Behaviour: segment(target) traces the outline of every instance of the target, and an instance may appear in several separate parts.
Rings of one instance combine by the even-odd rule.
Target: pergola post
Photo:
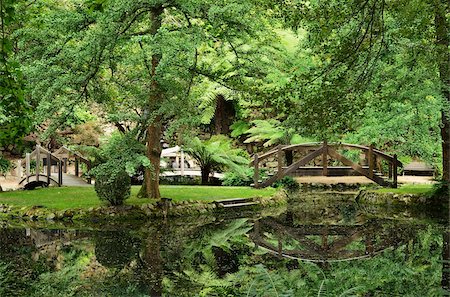
[[[22,160],[18,160],[17,171],[17,173],[16,173],[19,178],[21,178],[23,173],[22,170],[23,172],[22,164]]]
[[[30,153],[26,153],[26,177],[27,183],[29,182],[30,172],[30,166],[31,160]]]
[[[39,181],[40,164],[40,147],[38,144],[36,147],[36,164],[35,171],[36,181]]]
[[[64,173],[68,174],[67,173],[67,168],[68,158],[67,158],[62,159],[64,160]]]
[[[63,174],[62,170],[63,170],[62,162],[60,161],[56,162],[58,163],[58,182],[59,186],[62,186],[63,184],[63,177],[62,173]]]
[[[180,159],[181,165],[180,163],[181,176],[184,176],[185,164],[185,160],[184,151],[181,149],[180,153],[181,157],[180,156],[181,161]]]
[[[50,185],[50,181],[51,169],[51,153],[49,152],[47,152],[47,165],[46,163],[47,167],[47,184]]]

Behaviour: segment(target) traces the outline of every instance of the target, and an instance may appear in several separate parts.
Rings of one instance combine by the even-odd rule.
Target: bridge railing
[[[18,163],[18,176],[24,178],[18,183],[21,184],[26,181],[28,183],[32,177],[35,182],[46,182],[49,186],[52,181],[58,184],[58,186],[61,186],[63,182],[62,177],[62,160],[57,157],[49,151],[42,147],[37,145],[35,150],[31,153],[27,153],[25,159],[19,160]],[[52,162],[56,163],[58,170],[58,178],[56,182],[51,176],[51,170]],[[35,165],[34,172],[32,172],[31,167],[32,160],[35,160]],[[45,174],[41,174],[41,166],[43,170]]]
[[[249,165],[254,167],[254,187],[265,187],[287,175],[291,175],[298,169],[306,165],[315,159],[321,157],[321,164],[310,169],[318,170],[320,168],[323,176],[329,176],[329,169],[336,169],[336,167],[329,166],[329,158],[343,164],[359,174],[364,176],[383,186],[388,186],[397,187],[397,183],[398,167],[403,167],[402,163],[398,160],[396,155],[392,156],[371,146],[367,146],[343,143],[329,143],[325,142],[319,142],[290,145],[280,145],[260,155],[256,154]],[[358,150],[365,154],[366,165],[362,165],[349,159],[343,154],[339,153],[340,150],[348,151],[353,150]],[[387,181],[381,177],[380,170],[377,171],[377,164],[381,167],[382,160],[386,163],[389,169],[388,177],[392,182]],[[261,170],[273,169],[266,180],[261,180]],[[294,162],[294,155],[301,155],[301,158]],[[269,166],[263,167],[267,162]]]

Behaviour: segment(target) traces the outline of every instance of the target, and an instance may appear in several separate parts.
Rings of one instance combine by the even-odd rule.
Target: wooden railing
[[[366,146],[342,143],[334,143],[330,144],[325,141],[320,143],[309,143],[293,145],[280,145],[271,150],[260,155],[255,155],[250,165],[254,167],[254,187],[259,188],[268,186],[287,175],[291,175],[299,169],[320,156],[322,157],[322,162],[321,167],[314,167],[313,169],[321,168],[323,176],[329,176],[329,170],[334,168],[328,165],[328,157],[343,164],[359,174],[366,177],[382,186],[386,186],[397,187],[398,168],[403,166],[401,162],[397,160],[397,155],[391,156],[384,152],[376,149],[372,146]],[[368,165],[367,168],[359,164],[352,161],[338,152],[342,150],[360,150],[365,154]],[[260,180],[260,174],[261,164],[270,158],[276,159],[277,166],[273,175],[264,180]],[[284,166],[283,155],[288,151],[295,153],[300,153],[307,154],[298,160]],[[382,176],[381,172],[377,171],[376,164],[377,160],[384,160],[388,165],[389,169],[388,180]]]

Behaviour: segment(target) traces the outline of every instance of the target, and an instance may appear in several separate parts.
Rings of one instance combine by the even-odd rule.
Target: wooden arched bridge
[[[89,176],[87,182],[81,179],[80,176],[79,164],[83,162],[86,166],[88,172],[91,167],[90,161],[85,158],[78,153],[74,152],[63,146],[55,152],[52,152],[38,145],[32,153],[27,153],[25,159],[18,162],[18,175],[22,178],[18,185],[23,185],[25,189],[33,189],[37,187],[47,187],[51,185],[62,186],[63,184],[71,186],[80,186],[91,183]],[[67,174],[67,165],[70,160],[75,160],[75,174]]]
[[[307,176],[309,175],[336,176],[361,175],[366,177],[378,184],[384,186],[397,187],[397,182],[398,168],[403,166],[401,162],[397,160],[397,155],[391,156],[384,152],[376,149],[372,146],[367,146],[342,143],[328,143],[326,141],[319,143],[310,143],[291,145],[280,145],[269,151],[260,155],[256,154],[253,159],[250,165],[254,167],[254,182],[253,186],[257,188],[267,187],[285,176]],[[351,156],[358,158],[360,161],[352,161]]]

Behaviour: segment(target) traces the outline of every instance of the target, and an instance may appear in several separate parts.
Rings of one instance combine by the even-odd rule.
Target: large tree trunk
[[[142,187],[138,195],[139,197],[148,198],[161,199],[159,187],[160,161],[162,148],[160,142],[162,134],[162,116],[157,115],[152,121],[147,128],[146,135],[147,156],[151,163],[151,167],[145,169],[144,182]],[[149,100],[149,113],[154,113],[158,114],[158,110],[164,98],[161,90],[158,85],[156,78],[156,70],[162,56],[157,53],[152,55],[151,68],[151,92]],[[161,26],[161,21],[164,10],[162,6],[157,6],[151,12],[151,20],[152,24],[150,32],[153,36],[156,34]]]
[[[439,73],[442,86],[442,93],[447,102],[450,103],[450,54],[448,50],[449,46],[449,30],[446,18],[446,16],[449,12],[449,5],[447,0],[443,0],[439,1],[436,1],[435,20],[436,37],[437,55],[438,55],[437,60],[439,68]],[[441,115],[442,119],[441,133],[442,141],[443,163],[443,180],[450,183],[450,116],[448,107],[444,107]]]
[[[229,134],[230,130],[230,126],[231,126],[234,120],[236,115],[236,111],[232,101],[227,101],[223,95],[220,94],[216,96],[216,106],[214,118],[215,130],[215,134],[219,135],[220,134]]]
[[[157,199],[161,199],[159,188],[160,163],[161,153],[162,149],[160,141],[162,134],[162,126],[159,119],[155,119],[154,123],[150,125],[147,129],[147,156],[151,163],[151,167],[145,169],[144,182],[142,187],[139,193],[139,197],[143,197]]]
[[[141,288],[142,292],[146,292],[150,297],[158,297],[162,296],[163,290],[163,285],[162,283],[164,275],[164,261],[161,255],[162,230],[164,226],[159,225],[150,227],[150,230],[145,241],[138,260],[136,272],[137,273],[136,278]]]

